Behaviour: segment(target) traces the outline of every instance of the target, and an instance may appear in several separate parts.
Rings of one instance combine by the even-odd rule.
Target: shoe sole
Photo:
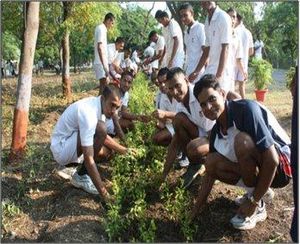
[[[56,170],[56,174],[62,178],[67,180],[71,180],[72,179],[72,175],[73,175],[72,173],[71,175],[59,170]],[[76,171],[76,170],[75,168],[73,173]]]
[[[84,191],[94,195],[99,195],[98,191],[97,193],[96,193],[92,191],[90,191],[86,189],[81,185],[77,183],[77,182],[72,179],[71,179],[70,183],[75,187],[80,189],[84,190]]]
[[[267,216],[267,214],[265,210],[263,213],[258,216],[256,221],[255,223],[254,221],[252,225],[247,225],[243,226],[232,224],[235,229],[244,230],[249,230],[255,228],[255,227],[258,222],[262,222],[266,220]]]
[[[198,172],[194,174],[191,180],[185,185],[183,187],[186,189],[190,186],[197,177],[199,174],[200,176],[199,172],[198,170]]]

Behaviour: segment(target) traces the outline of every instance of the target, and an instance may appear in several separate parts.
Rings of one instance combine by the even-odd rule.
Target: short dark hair
[[[157,32],[153,30],[153,31],[150,32],[148,37],[149,41],[153,36],[157,34]]]
[[[107,13],[105,16],[104,21],[110,20],[114,20],[115,18],[115,16],[111,13]]]
[[[158,71],[157,77],[166,75],[167,73],[168,75],[169,69],[166,67],[162,68]]]
[[[164,17],[169,18],[169,16],[167,12],[165,11],[158,10],[155,15],[156,20],[157,19],[164,18]]]
[[[122,37],[117,37],[115,41],[115,43],[125,43],[125,39]]]
[[[179,67],[173,67],[175,68],[171,68],[167,74],[167,80],[169,80],[173,79],[175,75],[181,74],[185,75],[184,70]]]
[[[116,95],[120,100],[121,96],[120,90],[118,86],[114,84],[109,84],[105,86],[102,94],[105,99],[106,99],[112,94]]]
[[[195,84],[193,92],[194,96],[198,99],[198,95],[202,92],[203,89],[207,88],[212,88],[215,90],[220,90],[221,88],[219,83],[215,75],[211,74],[206,74]]]
[[[183,3],[181,6],[180,4],[179,11],[184,10],[188,10],[192,12],[193,14],[194,12],[192,5],[189,3]]]
[[[126,70],[122,73],[121,78],[121,79],[125,77],[127,75],[132,77],[133,80],[134,76],[132,72],[128,70]]]
[[[239,22],[243,20],[243,18],[238,12],[237,14],[237,18]]]
[[[226,11],[227,13],[232,12],[238,12],[236,10],[231,7]]]

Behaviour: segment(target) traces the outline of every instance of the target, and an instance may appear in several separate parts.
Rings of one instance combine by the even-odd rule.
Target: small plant
[[[268,84],[269,86],[272,82],[273,81],[272,76],[273,67],[272,66],[269,62],[263,59],[253,59],[251,63],[251,66],[250,77],[253,82],[254,86],[256,90],[264,90],[268,88]]]
[[[290,67],[290,68],[285,74],[286,84],[286,86],[290,91],[291,87],[292,81],[295,74],[295,67]]]

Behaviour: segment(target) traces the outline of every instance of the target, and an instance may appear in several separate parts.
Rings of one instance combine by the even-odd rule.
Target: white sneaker
[[[270,188],[269,187],[267,191],[264,195],[263,198],[262,198],[265,203],[271,203],[275,195],[275,192]],[[247,193],[242,196],[238,196],[234,201],[237,206],[241,206],[248,198],[248,193]]]
[[[72,185],[78,188],[80,188],[89,193],[97,195],[99,194],[89,175],[86,174],[81,176],[76,172],[75,172],[72,177],[71,182]]]
[[[260,222],[264,221],[267,217],[267,213],[265,207],[265,203],[261,200],[259,204],[262,205],[257,207],[253,215],[245,218],[240,216],[236,214],[230,221],[234,228],[241,230],[248,230],[253,229],[256,225],[257,222]]]
[[[70,180],[71,179],[73,174],[75,173],[76,169],[76,167],[69,167],[61,166],[61,165],[55,170],[57,171],[55,171],[57,175],[58,175],[64,179]]]
[[[181,168],[182,167],[183,169],[183,167],[187,167],[190,163],[187,157],[186,157],[183,159],[179,160],[179,164]]]

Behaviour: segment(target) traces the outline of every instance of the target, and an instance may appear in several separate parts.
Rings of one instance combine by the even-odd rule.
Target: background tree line
[[[42,58],[46,67],[61,61],[61,40],[65,29],[68,29],[70,33],[70,64],[74,67],[76,72],[76,67],[93,60],[93,34],[95,26],[103,21],[103,16],[109,11],[114,13],[117,17],[116,25],[112,33],[109,33],[109,39],[111,43],[119,35],[125,37],[131,46],[145,47],[148,34],[152,29],[158,29],[159,27],[151,14],[146,10],[136,5],[131,4],[125,9],[117,2],[110,3],[106,2],[99,3],[91,2],[73,2],[71,8],[71,12],[67,21],[63,19],[63,2],[42,2],[40,10],[40,24],[35,56],[35,63]],[[267,52],[269,61],[277,68],[287,68],[292,65],[297,55],[298,39],[298,30],[297,26],[298,16],[298,6],[297,2],[270,2],[264,4],[264,14],[262,20],[256,21],[254,15],[254,2],[219,2],[218,4],[222,9],[226,10],[230,7],[234,7],[244,18],[244,23],[251,31],[255,39],[258,32],[265,44],[265,48]],[[19,2],[1,2],[2,8],[2,14],[3,58],[6,60],[17,60],[20,56],[23,10],[23,3]],[[196,19],[203,23],[205,18],[205,13],[201,8],[199,2],[191,2],[194,8]],[[167,5],[175,18],[179,21],[178,8],[181,2],[167,2]]]

